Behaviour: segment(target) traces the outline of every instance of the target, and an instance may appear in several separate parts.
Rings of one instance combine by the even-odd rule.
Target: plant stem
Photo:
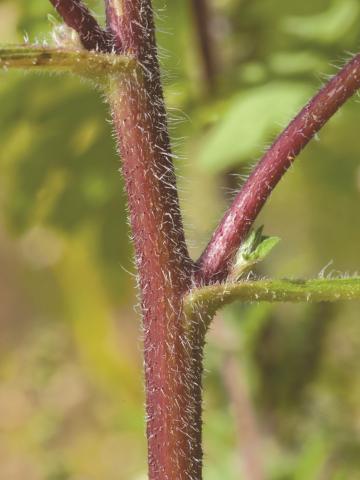
[[[232,352],[227,352],[224,356],[223,365],[221,370],[224,383],[230,402],[233,412],[237,437],[239,452],[242,458],[244,480],[265,480],[265,476],[263,464],[263,451],[261,437],[257,424],[255,412],[250,397],[244,377],[244,372],[236,355]]]
[[[211,15],[209,9],[208,0],[191,0],[191,2],[198,40],[202,59],[204,79],[208,89],[208,93],[212,92],[214,88],[216,69],[216,61],[214,53],[214,44],[210,29],[210,17]]]
[[[18,68],[37,71],[66,72],[72,72],[93,79],[104,78],[109,75],[118,75],[125,72],[130,73],[136,66],[136,62],[133,58],[125,56],[114,55],[83,50],[63,49],[33,46],[0,46],[0,68]]]
[[[271,192],[297,156],[310,140],[332,116],[345,101],[351,97],[360,87],[360,53],[351,60],[304,108],[277,139],[264,156],[248,179],[219,224],[204,252],[197,263],[198,270],[197,279],[198,284],[206,284],[224,280],[227,276],[233,258]]]
[[[200,480],[202,463],[201,440],[201,381],[203,336],[198,331],[189,336],[182,305],[184,294],[189,290],[193,268],[185,242],[169,139],[156,47],[153,14],[150,0],[107,0],[107,21],[117,44],[123,51],[136,57],[141,67],[132,75],[115,78],[110,82],[108,95],[122,159],[123,172],[126,184],[142,300],[144,337],[149,478],[153,480],[178,479]]]
[[[225,390],[232,412],[234,423],[233,430],[235,430],[238,449],[236,457],[236,465],[239,471],[237,475],[246,480],[265,480],[264,457],[264,449],[263,440],[259,423],[256,413],[255,405],[252,400],[245,370],[242,366],[239,360],[239,354],[241,354],[241,342],[239,342],[239,337],[226,321],[224,317],[219,313],[209,334],[208,342],[216,347],[221,356],[220,360],[221,364],[220,371]]]
[[[344,300],[349,300],[360,299],[360,278],[346,278],[342,279],[321,279],[305,281],[306,280],[273,280],[243,281],[236,283],[218,284],[196,289],[189,293],[185,300],[185,308],[187,312],[199,311],[212,317],[219,308],[235,301],[250,302],[257,302],[261,301],[274,302],[332,302]]]
[[[95,50],[109,52],[112,50],[111,38],[106,31],[101,28],[96,20],[88,9],[81,0],[50,0],[53,5],[59,14],[64,20],[66,24],[75,30],[79,35],[80,40],[85,48],[88,50]]]

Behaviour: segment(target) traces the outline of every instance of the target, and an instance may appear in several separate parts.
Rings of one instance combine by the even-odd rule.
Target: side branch
[[[6,69],[13,68],[18,68],[36,71],[45,71],[63,73],[69,72],[93,79],[97,79],[122,72],[129,71],[136,66],[136,61],[131,57],[92,52],[85,50],[62,49],[42,47],[16,46],[11,45],[5,46],[0,46],[0,68]]]
[[[80,41],[87,50],[94,50],[106,52],[112,51],[111,38],[106,31],[102,29],[87,7],[83,4],[82,0],[50,0],[53,5],[66,24],[75,30],[79,35]]]
[[[320,91],[304,108],[277,139],[264,156],[248,179],[228,210],[213,235],[206,249],[198,261],[197,283],[203,285],[225,280],[227,276],[233,258],[256,218],[274,188],[297,156],[310,140],[335,113],[360,87],[360,54],[358,54],[334,77]]]
[[[200,312],[211,318],[216,311],[221,307],[235,301],[250,302],[258,302],[262,301],[271,302],[332,302],[344,300],[351,300],[360,299],[360,277],[354,278],[335,279],[297,280],[273,280],[243,281],[236,283],[218,284],[196,289],[189,293],[185,299],[185,308],[188,313],[196,311]]]

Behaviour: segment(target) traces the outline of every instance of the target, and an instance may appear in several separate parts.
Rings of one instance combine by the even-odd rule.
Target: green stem
[[[272,302],[333,302],[343,300],[349,300],[360,299],[360,277],[355,278],[303,280],[272,280],[244,281],[236,283],[230,283],[218,284],[194,290],[188,294],[185,300],[185,309],[189,314],[192,312],[200,312],[210,319],[219,308],[238,300],[244,302],[257,302],[261,301]]]
[[[135,67],[136,63],[132,57],[123,55],[113,55],[84,50],[65,49],[31,46],[25,46],[3,45],[0,48],[0,68],[6,69],[13,68],[18,68],[36,71],[45,71],[63,73],[69,72],[74,73],[90,78],[98,78],[130,70]]]

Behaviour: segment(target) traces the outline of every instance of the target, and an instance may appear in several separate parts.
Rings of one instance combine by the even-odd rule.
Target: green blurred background
[[[100,94],[78,78],[38,75],[3,71],[0,75],[0,480],[146,480],[146,471],[140,318],[126,210],[125,199],[107,108]],[[215,74],[209,78],[204,69],[204,57],[190,0],[156,0],[158,36],[169,115],[187,234],[194,258],[200,253],[230,199],[265,148],[311,94],[359,47],[360,0],[209,0],[208,39]],[[360,304],[356,303],[327,305],[235,305],[220,313],[209,336],[206,355],[204,422],[205,480],[249,480],[360,479]],[[283,240],[257,273],[279,277],[311,277],[354,273],[360,266],[360,146],[359,129],[360,107],[356,97],[335,116],[302,155],[275,192],[260,217],[266,233],[280,236]],[[47,0],[0,0],[0,42],[22,42],[24,37],[40,42],[51,39],[53,9]],[[102,1],[89,2],[103,22]]]

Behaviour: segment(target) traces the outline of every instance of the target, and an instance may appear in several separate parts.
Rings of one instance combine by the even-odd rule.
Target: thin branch
[[[195,23],[196,31],[198,37],[199,47],[202,59],[204,80],[206,81],[209,93],[213,90],[214,86],[216,71],[216,60],[214,52],[214,42],[212,37],[210,28],[211,14],[208,3],[208,0],[191,0],[192,9]]]
[[[78,34],[81,42],[87,50],[95,50],[105,52],[110,52],[112,49],[112,45],[111,38],[106,31],[102,29],[90,11],[81,0],[49,0],[53,5],[66,24],[75,30]]]
[[[237,462],[237,466],[241,468],[241,477],[245,480],[265,480],[264,461],[264,448],[261,430],[257,416],[254,402],[252,400],[248,383],[246,378],[246,374],[239,356],[240,351],[239,346],[239,338],[221,314],[218,314],[214,323],[213,327],[209,333],[208,342],[213,344],[221,354],[221,364],[220,371],[229,402],[232,411],[234,423],[234,429],[236,434],[238,449],[236,457]]]
[[[115,49],[118,53],[128,49],[129,45],[124,45],[124,36],[129,36],[125,34],[128,30],[127,24],[124,20],[123,6],[122,3],[111,0],[105,0],[106,17],[108,29],[112,36]],[[130,39],[132,36],[130,34]]]
[[[263,480],[266,478],[264,473],[263,462],[263,447],[255,413],[244,377],[244,372],[235,354],[229,351],[225,356],[221,372],[231,405],[233,412],[239,449],[242,458],[244,478],[247,480]]]
[[[243,281],[236,283],[218,284],[196,289],[189,293],[185,300],[185,311],[190,312],[199,311],[210,319],[219,308],[235,301],[250,302],[258,302],[262,301],[271,302],[332,302],[344,300],[351,300],[360,299],[360,277],[354,278],[335,279],[297,280],[273,280]]]
[[[238,194],[217,228],[204,252],[197,263],[198,268],[197,277],[198,284],[207,284],[226,279],[233,258],[264,204],[274,188],[300,152],[321,128],[335,113],[360,87],[360,54],[358,54],[315,96],[295,118],[270,148],[259,163]]]
[[[36,71],[63,72],[75,73],[86,77],[99,79],[108,75],[117,74],[121,72],[129,71],[136,67],[136,61],[132,58],[128,56],[123,56],[94,52],[90,52],[86,50],[60,49],[34,46],[18,46],[10,45],[0,46],[0,68],[6,69],[17,68]]]

